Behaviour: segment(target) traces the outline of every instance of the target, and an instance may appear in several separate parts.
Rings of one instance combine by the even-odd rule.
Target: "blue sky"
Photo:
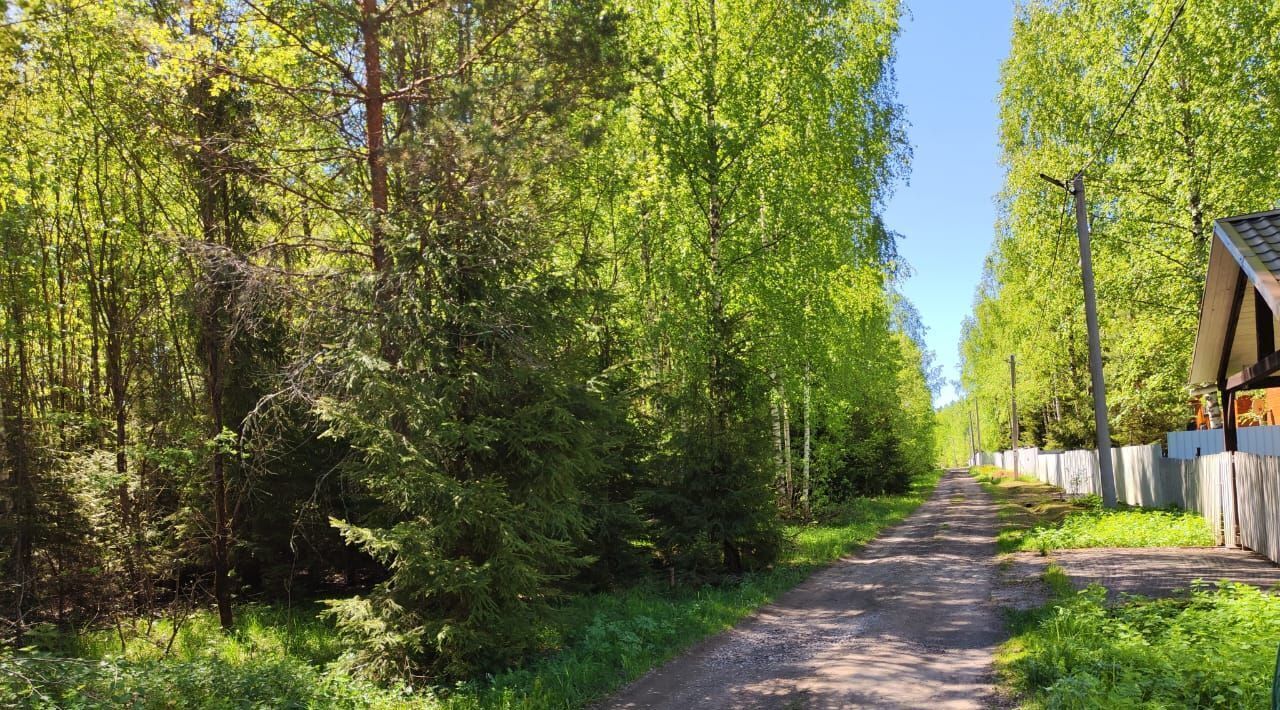
[[[974,292],[994,231],[996,212],[994,199],[1002,184],[1002,171],[999,164],[997,103],[999,67],[1008,50],[1013,0],[907,0],[909,11],[898,43],[897,82],[900,102],[905,106],[909,123],[908,136],[914,152],[909,184],[899,185],[885,212],[886,226],[902,235],[898,250],[915,272],[901,288],[918,309],[928,330],[927,340],[948,380],[958,379],[958,346],[961,322],[970,311]],[[955,398],[951,386],[946,387],[936,403],[943,404]]]

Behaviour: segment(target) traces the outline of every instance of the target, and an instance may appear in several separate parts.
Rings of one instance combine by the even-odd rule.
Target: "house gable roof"
[[[1273,314],[1280,312],[1280,209],[1216,220],[1204,292],[1201,302],[1200,318],[1189,381],[1193,385],[1215,383],[1222,372],[1233,374],[1258,360],[1258,347],[1255,326],[1255,299],[1247,293],[1236,313],[1232,307],[1238,279],[1242,275],[1257,292]],[[1237,317],[1233,340],[1228,350],[1225,341],[1231,316]],[[1276,349],[1272,342],[1265,347],[1268,352]],[[1226,367],[1221,366],[1225,355]]]

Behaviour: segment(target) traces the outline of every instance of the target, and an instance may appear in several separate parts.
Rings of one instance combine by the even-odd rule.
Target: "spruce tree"
[[[600,465],[583,369],[584,360],[574,348],[584,293],[552,259],[555,236],[543,176],[576,149],[560,127],[582,105],[614,90],[616,18],[595,3],[529,8],[518,3],[496,2],[380,19],[383,36],[396,36],[397,63],[386,84],[400,86],[391,105],[395,142],[385,147],[389,184],[386,212],[376,204],[372,217],[380,255],[357,293],[334,318],[338,342],[320,365],[330,390],[317,406],[333,434],[351,443],[359,454],[345,473],[376,501],[368,519],[335,521],[346,537],[385,565],[388,577],[369,594],[333,606],[339,626],[353,643],[349,661],[378,677],[460,678],[512,664],[532,649],[546,603],[588,560],[577,554],[586,526],[580,482]],[[351,323],[346,305],[371,313],[370,323]],[[433,34],[455,37],[457,43],[413,42]]]

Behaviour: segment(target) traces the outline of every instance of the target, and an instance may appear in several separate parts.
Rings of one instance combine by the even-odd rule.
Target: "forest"
[[[95,707],[87,676],[104,672],[128,686],[130,667],[73,662],[67,648],[90,643],[176,655],[183,624],[227,631],[273,623],[282,608],[302,609],[344,678],[412,691],[477,683],[544,654],[546,619],[578,600],[639,589],[721,589],[769,569],[796,543],[791,530],[871,496],[903,495],[936,461],[932,396],[939,383],[916,311],[897,288],[909,271],[879,215],[911,160],[892,70],[902,8],[896,0],[577,0],[563,3],[520,0],[15,0],[0,25],[0,566],[0,702]],[[1170,293],[1193,294],[1207,217],[1251,203],[1274,182],[1273,144],[1234,140],[1241,102],[1276,76],[1224,81],[1219,67],[1247,65],[1268,44],[1237,41],[1224,23],[1217,35],[1175,38],[1165,69],[1172,113],[1141,112],[1151,129],[1116,140],[1113,175],[1141,193],[1123,212],[1188,225],[1135,254]],[[1046,120],[1074,126],[1073,96],[1025,89],[1087,66],[1095,43],[1125,40],[1087,32],[1094,18],[1031,9],[1019,24],[1015,58],[1050,40],[1071,54],[1061,66],[1008,65],[1006,114],[1026,117],[1026,131],[1008,130],[1008,223],[970,333],[967,384],[982,395],[994,442],[1000,393],[987,363],[1006,341],[1027,349],[1029,412],[1062,400],[1050,437],[1079,436],[1078,339],[1068,299],[1035,306],[1064,324],[1052,335],[1027,329],[1025,256],[1053,237],[1057,203],[1020,166],[1079,157],[1071,141],[1043,140]],[[1171,363],[1186,356],[1185,314],[1136,312],[1137,304],[1106,296],[1110,332],[1140,316],[1128,347],[1161,347]],[[1176,408],[1175,378],[1116,372],[1144,383],[1120,428],[1131,438],[1163,424]],[[1138,222],[1101,223],[1102,244],[1138,239]],[[1156,20],[1106,3],[1132,34]],[[1270,9],[1237,3],[1233,22],[1261,22]],[[1213,167],[1225,158],[1253,183],[1225,182]],[[1125,75],[1088,82],[1093,92],[1121,91]],[[1125,289],[1116,253],[1104,293]],[[1161,134],[1178,119],[1194,129]]]
[[[1010,449],[1011,393],[1009,355],[1016,358],[1020,445],[1053,448],[1094,448],[1094,427],[1079,255],[1070,195],[1040,177],[1041,173],[1062,181],[1084,169],[1111,433],[1116,446],[1148,444],[1187,426],[1193,408],[1187,382],[1214,219],[1275,208],[1280,182],[1275,166],[1280,147],[1279,7],[1272,3],[1217,0],[1190,3],[1105,0],[1084,3],[1035,0],[1016,5],[1011,49],[1002,69],[999,105],[1005,185],[998,199],[1001,217],[961,342],[963,400],[942,413],[940,439],[954,461],[968,457],[968,412],[974,413],[983,450]]]

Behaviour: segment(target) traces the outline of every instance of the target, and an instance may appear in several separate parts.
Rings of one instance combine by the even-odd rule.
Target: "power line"
[[[1069,230],[1069,219],[1071,207],[1071,199],[1064,200],[1064,208],[1059,223],[1059,228],[1055,236],[1053,256],[1050,268],[1050,272],[1055,271],[1063,235]]]
[[[1105,153],[1114,137],[1117,130],[1135,103],[1136,99],[1150,75],[1156,63],[1174,28],[1184,12],[1188,0],[1182,0],[1175,10],[1151,59],[1147,64],[1137,84],[1130,93],[1120,112],[1112,123],[1107,133],[1107,137],[1080,169],[1077,174],[1082,174],[1091,167],[1101,155]],[[1140,62],[1150,46],[1150,37],[1138,61]]]
[[[1042,266],[1036,269],[1031,288],[1032,292],[1042,286],[1046,279],[1053,279],[1064,235],[1068,233],[1070,228],[1069,221],[1072,202],[1068,193],[1067,198],[1064,203],[1064,207],[1058,223],[1058,228],[1054,237],[1051,263],[1047,269]],[[1047,179],[1066,190],[1065,184],[1041,174],[1042,179]]]

